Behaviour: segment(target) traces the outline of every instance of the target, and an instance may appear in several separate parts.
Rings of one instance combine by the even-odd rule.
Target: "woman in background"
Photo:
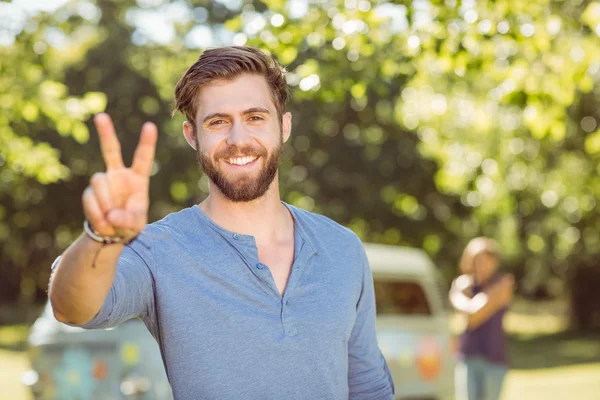
[[[460,360],[456,370],[456,388],[457,400],[499,400],[503,383],[508,367],[506,341],[503,325],[503,317],[512,299],[514,288],[514,277],[509,274],[503,274],[498,271],[500,257],[497,243],[490,238],[479,237],[470,241],[463,253],[460,263],[461,275],[453,282],[449,296],[453,307],[467,317],[467,326],[460,338],[459,356]]]

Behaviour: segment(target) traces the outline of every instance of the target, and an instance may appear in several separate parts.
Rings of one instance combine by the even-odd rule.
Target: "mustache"
[[[253,157],[267,156],[266,150],[262,149],[257,149],[251,146],[247,146],[241,147],[232,145],[227,147],[221,151],[217,152],[214,156],[216,160],[223,158],[240,157],[244,157],[248,156]]]

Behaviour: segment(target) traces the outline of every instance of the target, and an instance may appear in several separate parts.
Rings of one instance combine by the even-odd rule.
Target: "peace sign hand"
[[[157,127],[152,123],[148,122],[143,125],[138,145],[135,151],[132,165],[129,169],[124,166],[121,153],[121,147],[114,129],[111,119],[108,114],[102,113],[95,116],[94,120],[100,139],[102,153],[107,169],[105,173],[95,173],[90,180],[90,184],[85,190],[82,197],[84,213],[87,219],[97,232],[104,236],[119,236],[126,239],[131,239],[144,229],[148,219],[149,197],[149,181],[151,168],[154,160],[157,137]]]

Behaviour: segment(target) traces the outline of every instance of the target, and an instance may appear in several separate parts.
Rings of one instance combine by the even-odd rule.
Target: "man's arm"
[[[512,299],[514,280],[510,274],[504,277],[484,292],[479,293],[472,297],[468,296],[465,292],[469,290],[473,283],[471,277],[467,275],[461,275],[453,283],[449,295],[450,301],[455,309],[468,315],[468,327],[473,330],[483,324],[497,312],[508,305]]]
[[[62,255],[55,266],[50,279],[49,290],[49,297],[55,317],[59,321],[76,325],[83,325],[94,317],[100,310],[104,303],[115,277],[117,261],[124,247],[121,243],[105,246],[100,251],[96,260],[94,269],[92,266],[94,255],[103,245],[89,238],[86,234],[82,234]]]
[[[114,277],[109,284],[106,294],[99,299],[97,309],[89,318],[79,320],[57,319],[68,325],[92,329],[114,327],[133,317],[141,317],[153,333],[156,327],[154,295],[155,284],[153,271],[154,265],[153,244],[150,238],[144,237],[142,242],[135,241],[123,248],[114,269]],[[70,264],[62,263],[66,253],[56,260],[53,266],[52,282],[55,276],[67,276],[68,274],[58,274],[59,268],[63,268]],[[55,289],[59,294],[63,291],[69,292],[71,289],[67,280],[64,288]],[[89,299],[84,296],[79,302],[88,303]],[[96,293],[96,288],[92,288],[88,293]],[[74,290],[75,295],[86,292]],[[52,303],[55,316],[60,315],[55,309]],[[151,226],[143,232],[152,232]],[[96,268],[88,267],[92,270],[102,267],[98,264]],[[87,268],[75,268],[76,272]]]
[[[105,114],[99,114],[94,119],[100,139],[102,153],[107,169],[106,173],[95,173],[83,194],[82,200],[85,217],[101,236],[112,237],[117,236],[125,240],[132,239],[145,228],[147,222],[149,178],[154,156],[157,137],[156,125],[148,123],[144,125],[131,167],[127,169],[123,163],[120,146],[110,117]],[[49,297],[55,317],[61,322],[82,325],[92,319],[101,309],[107,299],[117,272],[117,263],[124,248],[124,244],[113,244],[107,245],[97,242],[84,233],[67,249],[55,267],[49,285]]]
[[[373,279],[370,267],[362,244],[360,244],[360,259],[363,269],[363,275],[361,292],[356,309],[356,319],[350,338],[348,348],[349,370],[348,368],[349,400],[373,399],[384,400],[392,399],[394,394],[394,386],[390,371],[377,343],[376,330],[376,312]]]

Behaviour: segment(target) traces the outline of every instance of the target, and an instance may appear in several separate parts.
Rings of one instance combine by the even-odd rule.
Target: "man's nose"
[[[233,145],[240,146],[245,144],[249,142],[250,137],[243,124],[237,121],[234,121],[231,129],[227,138],[227,145]]]

